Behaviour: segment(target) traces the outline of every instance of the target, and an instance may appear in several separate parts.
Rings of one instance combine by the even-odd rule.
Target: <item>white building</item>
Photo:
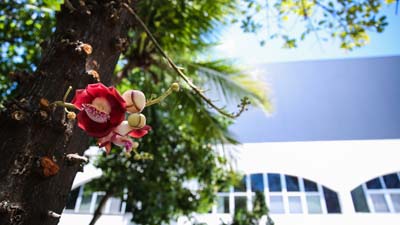
[[[231,149],[236,159],[233,163],[245,175],[242,184],[218,194],[218,200],[211,213],[203,215],[196,215],[197,220],[209,224],[220,224],[221,219],[229,221],[236,208],[252,209],[252,197],[257,190],[265,193],[267,203],[270,209],[270,214],[276,225],[343,225],[374,224],[396,225],[400,223],[400,57],[385,57],[369,59],[339,60],[276,64],[260,67],[261,72],[272,87],[276,111],[273,115],[267,116],[259,110],[252,110],[239,119],[232,129],[244,144]],[[59,224],[87,224],[102,193],[84,194],[82,185],[101,175],[101,171],[89,167],[83,173],[78,175],[73,185],[72,199],[67,206]],[[125,213],[126,204],[119,199],[111,198],[107,204],[105,211],[98,224],[129,224],[130,213]],[[177,224],[185,224],[187,219],[181,218]]]

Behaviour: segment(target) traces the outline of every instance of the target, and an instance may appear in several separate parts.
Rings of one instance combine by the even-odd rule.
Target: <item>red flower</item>
[[[126,109],[126,103],[114,87],[107,87],[100,83],[90,84],[84,89],[77,89],[72,103],[81,111],[77,116],[78,120],[78,126],[82,129],[87,132],[88,135],[99,138],[106,136],[124,120]]]
[[[135,138],[140,138],[146,135],[151,129],[151,127],[147,125],[142,128],[138,129],[129,126],[128,121],[123,121],[122,123],[106,136],[98,139],[99,148],[100,147],[105,147],[108,154],[111,149],[111,143],[125,148],[126,152],[130,152],[132,149],[134,145],[134,143],[130,137]]]

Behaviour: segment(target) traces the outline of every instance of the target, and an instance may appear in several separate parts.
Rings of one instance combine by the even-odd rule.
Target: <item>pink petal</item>
[[[110,119],[110,115],[104,112],[98,110],[97,108],[90,104],[83,104],[82,108],[86,113],[89,118],[95,122],[100,123],[105,123]]]
[[[133,141],[129,138],[125,136],[115,135],[112,141],[115,145],[122,147],[124,147],[127,152],[130,152],[132,149],[133,145]]]

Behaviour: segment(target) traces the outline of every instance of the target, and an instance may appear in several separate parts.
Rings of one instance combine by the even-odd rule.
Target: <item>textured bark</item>
[[[76,126],[76,121],[67,120],[62,107],[52,110],[38,103],[43,98],[50,102],[62,100],[64,94],[70,84],[74,89],[85,88],[87,84],[97,82],[91,74],[90,70],[96,70],[100,76],[101,82],[106,85],[110,85],[113,72],[121,51],[120,45],[126,37],[128,27],[132,25],[129,15],[121,6],[121,0],[108,1],[104,0],[65,0],[65,4],[57,17],[57,25],[55,33],[44,45],[42,60],[32,79],[21,82],[13,101],[7,105],[7,110],[0,113],[0,224],[5,225],[50,225],[57,224],[59,219],[48,215],[49,210],[61,214],[66,202],[66,199],[79,166],[69,163],[65,159],[65,154],[76,153],[82,155],[89,142],[87,135]],[[89,55],[80,47],[83,42],[92,46],[94,52]],[[57,166],[46,163],[42,160],[54,161]],[[73,94],[67,99],[71,100]]]

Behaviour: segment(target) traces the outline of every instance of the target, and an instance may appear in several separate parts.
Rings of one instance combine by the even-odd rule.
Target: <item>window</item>
[[[268,174],[268,179],[269,191],[272,192],[281,192],[282,190],[280,174]]]
[[[76,213],[88,213],[93,214],[96,209],[102,198],[106,194],[103,192],[90,192],[84,191],[84,186],[79,186],[81,187],[75,189],[70,192],[68,197],[67,204],[65,210],[69,213],[75,212]],[[107,201],[104,208],[102,213],[107,214],[116,214],[125,213],[126,203],[119,198],[111,197]]]
[[[272,196],[271,195],[269,204],[270,212],[273,213],[284,213],[283,199],[282,196]]]
[[[370,196],[374,207],[374,211],[377,212],[389,212],[389,209],[387,203],[383,194],[371,194]]]
[[[217,209],[217,213],[229,213],[229,196],[219,196],[218,198]]]
[[[235,211],[240,210],[247,210],[247,197],[245,196],[235,196],[234,200],[235,202]]]
[[[386,187],[386,188],[391,189],[400,189],[400,183],[399,178],[397,174],[393,173],[394,174],[391,174],[384,176],[383,177]]]
[[[308,213],[313,214],[320,214],[322,213],[321,198],[318,196],[306,196],[307,205],[308,209]]]
[[[385,175],[370,180],[363,184],[359,186],[351,192],[352,196],[353,202],[356,212],[386,213],[400,213],[400,173],[393,173]]]
[[[376,179],[373,179],[367,182],[367,184],[366,184],[368,189],[382,189],[382,186],[380,182],[379,178],[374,178]]]
[[[251,180],[251,191],[254,192],[258,191],[262,192],[264,191],[263,174],[259,174],[261,173],[257,174],[253,174],[250,176]]]
[[[106,212],[108,207],[108,212],[114,214],[120,213],[121,212],[122,204],[123,203],[120,198],[118,198],[110,197],[106,205],[107,206],[106,208]]]
[[[92,200],[92,194],[90,193],[84,193],[82,196],[80,204],[78,210],[80,211],[78,212],[85,213],[90,213],[91,204]]]
[[[290,196],[288,197],[289,207],[289,212],[294,214],[301,213],[302,213],[303,209],[302,211],[301,201],[300,197],[296,196]]]
[[[323,190],[326,203],[328,213],[341,213],[341,210],[337,193],[325,187],[324,186]]]
[[[318,188],[316,183],[306,179],[303,179],[304,183],[305,191],[308,192],[318,192]]]
[[[393,203],[393,205],[395,212],[400,213],[400,194],[390,194],[391,200]]]
[[[282,214],[286,213],[295,214],[312,214],[335,213],[340,213],[341,209],[337,193],[325,187],[310,180],[301,178],[296,176],[273,173],[255,173],[244,176],[240,184],[234,187],[231,187],[229,191],[219,192],[217,204],[213,208],[212,213],[235,213],[231,210],[248,209],[252,209],[252,199],[257,191],[265,193],[266,202],[271,214]]]
[[[299,183],[297,177],[293,176],[285,175],[285,176],[287,191],[292,192],[296,192],[300,191]]]
[[[367,201],[365,197],[365,194],[363,189],[361,185],[359,186],[351,192],[351,194],[354,206],[356,212],[370,212]]]

